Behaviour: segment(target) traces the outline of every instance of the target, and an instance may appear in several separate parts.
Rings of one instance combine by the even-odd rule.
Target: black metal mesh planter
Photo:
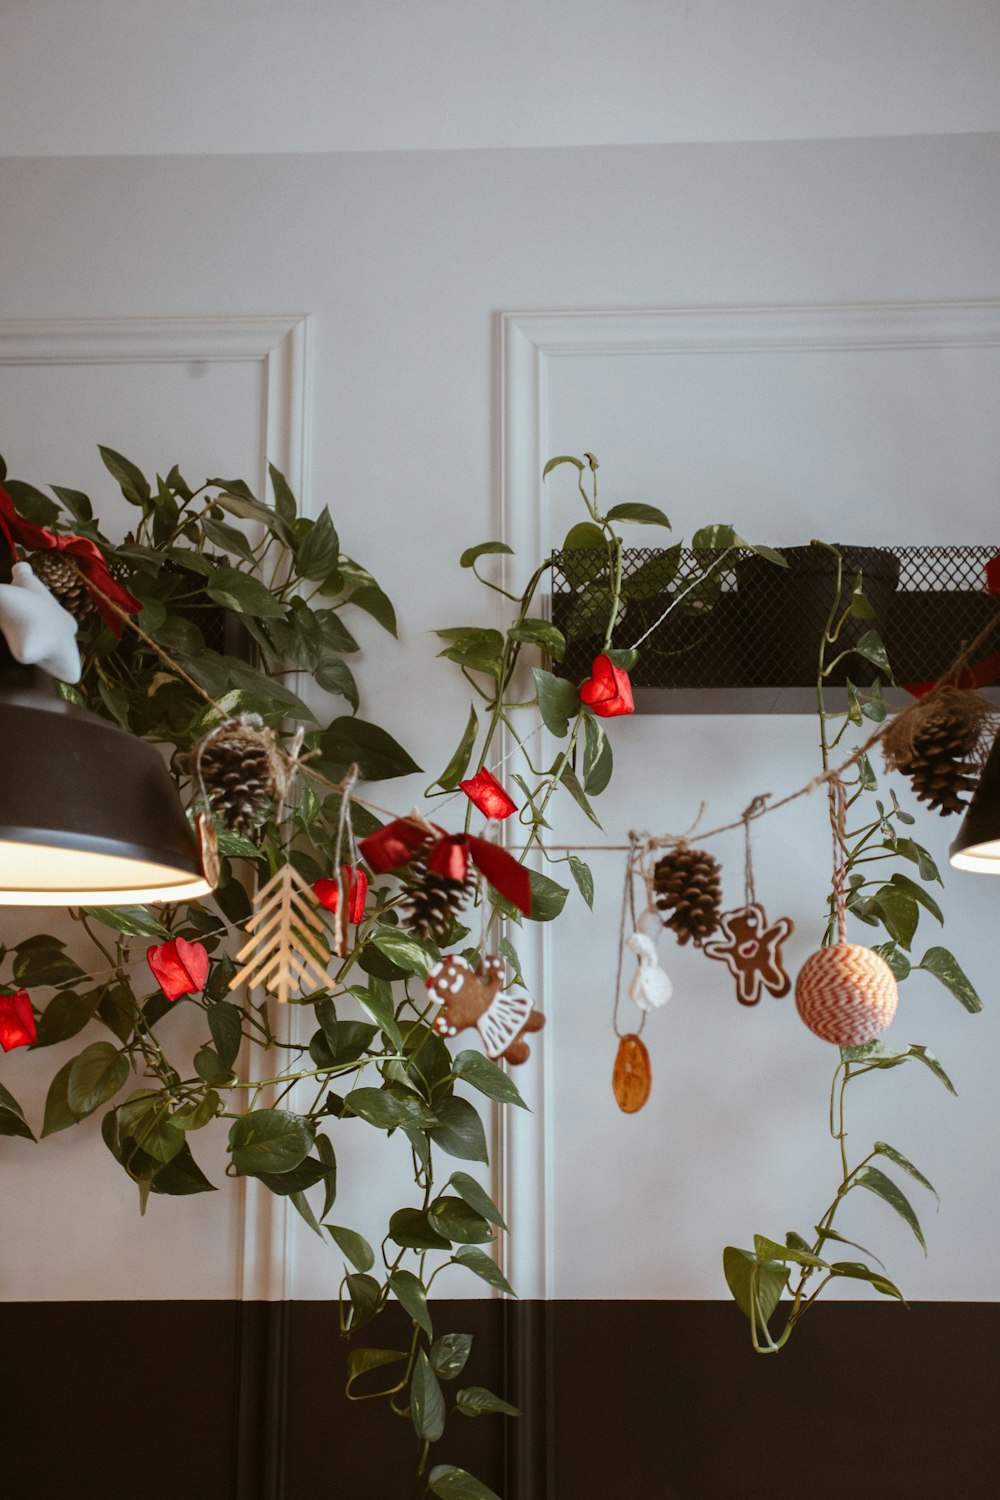
[[[825,548],[810,546],[782,549],[790,567],[781,569],[748,551],[731,552],[719,563],[717,554],[681,549],[628,548],[623,555],[622,610],[611,640],[615,647],[631,647],[647,633],[631,676],[637,689],[740,689],[811,688],[815,684],[820,638],[832,604],[835,579],[832,556]],[[871,627],[882,636],[899,685],[932,680],[946,672],[961,649],[1000,611],[1000,601],[985,591],[985,567],[1000,548],[985,545],[961,547],[842,548],[845,592],[859,571],[875,618],[847,621],[840,642],[849,646]],[[585,679],[602,644],[609,603],[607,565],[603,552],[554,551],[552,620],[568,638],[565,659],[553,669],[573,682]],[[838,667],[831,682],[870,684],[877,670],[856,655]],[[975,653],[978,660],[1000,649],[1000,629]],[[715,711],[725,712],[724,696]]]

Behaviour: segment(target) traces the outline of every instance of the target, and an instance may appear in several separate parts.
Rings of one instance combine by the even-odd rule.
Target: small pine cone
[[[977,783],[976,751],[990,713],[989,704],[970,691],[946,687],[912,706],[894,720],[883,739],[886,765],[909,776],[916,797],[943,816],[960,811],[967,805],[960,793],[974,790]]]
[[[29,559],[30,565],[37,578],[47,587],[58,603],[80,623],[87,621],[96,613],[96,604],[77,567],[55,550],[33,553]]]
[[[961,748],[962,742],[956,743],[945,723],[933,729],[927,729],[914,737],[913,749],[907,765],[901,768],[910,776],[914,793],[919,800],[926,802],[931,810],[936,808],[942,816],[961,811],[968,803],[959,793],[974,790],[977,784],[974,764],[965,757],[972,746]]]
[[[462,882],[427,870],[425,866],[419,864],[414,866],[407,882],[407,891],[403,914],[405,926],[419,938],[437,940],[445,937],[453,923],[476,889],[476,877],[470,872]]]
[[[230,721],[208,735],[193,751],[192,760],[196,785],[203,791],[212,810],[228,828],[247,835],[262,822],[272,808],[283,800],[288,784],[286,764],[274,735],[252,714]]]
[[[720,865],[710,854],[681,843],[660,859],[654,867],[653,878],[656,905],[661,912],[671,913],[663,917],[664,924],[675,932],[681,945],[692,939],[697,947],[718,928],[721,897]]]

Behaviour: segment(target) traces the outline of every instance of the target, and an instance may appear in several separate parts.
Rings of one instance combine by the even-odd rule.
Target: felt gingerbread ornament
[[[524,1038],[525,1034],[538,1031],[545,1025],[545,1018],[528,997],[503,991],[504,963],[499,956],[487,956],[475,971],[463,956],[449,954],[432,968],[425,984],[442,1007],[432,1024],[439,1037],[453,1037],[462,1030],[474,1027],[479,1031],[487,1057],[494,1061],[503,1058],[514,1065],[527,1061],[530,1050]]]
[[[791,989],[791,979],[782,966],[782,945],[793,929],[792,919],[782,918],[769,926],[763,907],[754,901],[720,916],[720,928],[724,935],[704,945],[703,950],[708,957],[725,961],[736,982],[737,998],[741,1004],[749,1006],[758,1004],[763,989],[780,999]]]
[[[704,943],[703,950],[708,957],[725,962],[736,982],[737,999],[742,1005],[751,1006],[759,1003],[763,989],[779,999],[791,990],[791,978],[783,967],[782,956],[783,944],[795,928],[790,918],[781,918],[769,924],[764,908],[756,899],[750,838],[750,821],[763,807],[763,800],[757,797],[743,814],[745,845],[745,901],[742,907],[719,915],[719,927],[723,936]]]

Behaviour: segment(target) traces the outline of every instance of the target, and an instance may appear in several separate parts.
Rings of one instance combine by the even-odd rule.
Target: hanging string
[[[829,805],[833,850],[833,894],[836,918],[837,941],[842,944],[846,942],[846,875],[848,864],[848,854],[846,840],[847,791],[842,781],[838,780],[829,784]]]
[[[751,818],[763,808],[765,801],[763,797],[757,796],[744,811],[742,818],[744,829],[745,850],[744,865],[745,906],[756,905],[756,898],[753,869],[750,824]]]
[[[634,830],[629,833],[628,857],[626,861],[619,930],[618,953],[613,1011],[613,1029],[619,1039],[628,1034],[622,1031],[619,1024],[622,976],[624,962],[626,923],[630,916],[633,929],[637,926],[634,891],[636,874],[641,872],[642,845],[639,836]],[[640,1035],[647,1020],[647,1011],[643,1009],[637,1031],[631,1034]]]
[[[730,552],[739,549],[727,548],[718,558],[711,563],[704,573],[694,579],[690,585],[672,599],[668,606],[660,616],[628,650],[637,650],[653,632],[659,628],[682,600],[696,588],[704,583],[713,571],[721,565]]]

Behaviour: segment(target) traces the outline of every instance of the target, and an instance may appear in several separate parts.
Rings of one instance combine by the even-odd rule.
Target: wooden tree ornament
[[[315,908],[311,888],[290,863],[285,863],[255,896],[253,914],[245,924],[251,935],[237,955],[236,962],[243,964],[229,985],[230,991],[244,983],[264,985],[282,1003],[287,1002],[293,992],[304,993],[329,987],[327,968],[329,953],[326,929]]]

